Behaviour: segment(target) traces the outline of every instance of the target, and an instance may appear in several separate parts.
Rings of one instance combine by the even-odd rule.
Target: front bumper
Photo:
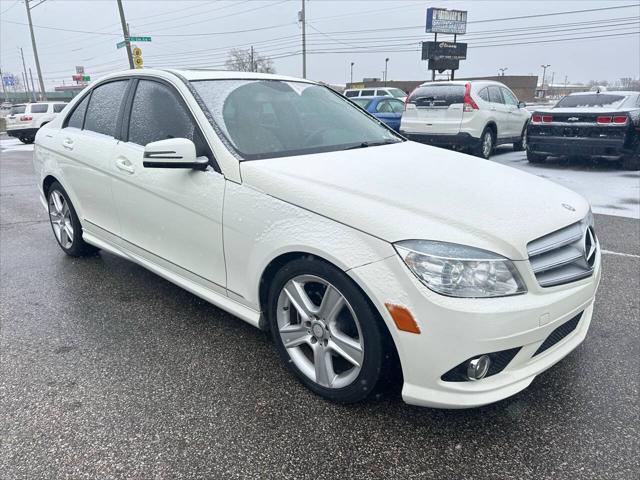
[[[472,136],[466,132],[460,132],[456,134],[447,135],[439,134],[429,134],[413,133],[400,130],[401,134],[410,140],[421,143],[437,146],[447,146],[470,147],[476,146],[480,141],[480,139]]]
[[[22,137],[35,136],[39,128],[27,127],[23,127],[17,126],[13,127],[7,126],[6,132],[8,136],[18,138]]]
[[[394,340],[402,366],[404,381],[402,396],[407,403],[438,408],[470,408],[492,403],[510,396],[526,388],[536,376],[562,359],[584,340],[591,321],[594,298],[600,278],[600,251],[591,277],[565,285],[547,288],[539,287],[528,261],[514,261],[528,287],[528,294],[502,298],[468,299],[444,297],[429,290],[412,275],[398,256],[360,267],[348,272],[363,288],[381,312]],[[487,353],[513,349],[521,348],[501,372],[478,381],[444,381],[441,376],[465,360]],[[416,334],[397,330],[384,303],[400,305],[410,309],[422,333]],[[554,330],[580,313],[581,317],[576,328],[550,348],[534,356],[542,344]],[[395,279],[383,283],[379,279]]]

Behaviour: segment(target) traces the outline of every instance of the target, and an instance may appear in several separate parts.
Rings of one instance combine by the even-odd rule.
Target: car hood
[[[407,141],[395,144],[345,151],[242,162],[241,169],[243,183],[266,194],[317,213],[389,242],[410,239],[427,239],[464,244],[493,251],[514,260],[527,259],[526,243],[581,219],[588,213],[589,205],[583,197],[557,184],[503,165],[455,152]]]

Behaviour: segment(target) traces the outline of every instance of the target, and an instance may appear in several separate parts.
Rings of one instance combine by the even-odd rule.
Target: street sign
[[[428,70],[436,70],[441,73],[446,70],[455,70],[459,69],[459,60],[445,59],[430,59],[428,65]]]
[[[83,75],[82,77],[82,81],[85,82],[89,82],[91,78],[90,77],[89,75]]]
[[[14,86],[16,85],[15,78],[13,75],[7,75],[2,77],[2,81],[5,86]]]
[[[82,80],[83,75],[75,74],[76,75],[72,75],[72,80],[73,80],[77,82],[83,81]]]
[[[149,36],[140,36],[138,37],[130,37],[130,42],[151,42],[152,40],[153,39]]]
[[[80,74],[80,75],[84,74],[84,66],[76,66],[75,68],[76,74]]]
[[[426,33],[464,34],[466,33],[467,15],[467,11],[453,10],[438,8],[427,8],[426,29]]]
[[[467,49],[467,43],[437,42],[430,41],[422,43],[422,60],[438,59],[461,60],[466,59]]]
[[[121,41],[116,44],[117,49],[119,49],[125,46],[126,44],[126,42],[125,41]]]

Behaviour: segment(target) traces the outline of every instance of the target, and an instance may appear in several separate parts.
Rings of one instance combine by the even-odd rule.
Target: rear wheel
[[[50,223],[56,239],[63,251],[68,255],[75,257],[91,255],[98,251],[98,249],[86,243],[82,238],[82,228],[79,219],[73,206],[64,188],[58,182],[54,182],[50,185],[47,195],[47,199]]]
[[[31,144],[34,142],[35,138],[35,136],[31,135],[27,136],[24,136],[19,138],[20,141],[25,144]]]
[[[474,155],[485,159],[489,159],[495,145],[495,140],[493,131],[489,127],[485,127],[481,136],[480,141],[474,149],[473,151]]]
[[[548,155],[538,154],[533,152],[529,150],[527,150],[527,159],[529,163],[542,163],[546,160],[547,156]]]
[[[383,376],[383,370],[388,350],[387,333],[379,316],[353,281],[337,268],[318,259],[306,258],[292,261],[281,269],[273,279],[268,298],[268,311],[271,331],[279,353],[290,371],[310,390],[328,399],[344,403],[356,402],[364,399],[372,392]]]

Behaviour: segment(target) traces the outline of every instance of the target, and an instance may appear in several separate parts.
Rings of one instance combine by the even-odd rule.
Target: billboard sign
[[[422,43],[422,60],[437,59],[461,60],[466,59],[467,49],[467,43],[437,42],[430,41]]]
[[[16,80],[14,76],[12,75],[4,75],[2,78],[3,85],[6,86],[15,86],[16,84]]]
[[[443,8],[427,8],[426,29],[426,33],[462,34],[466,34],[467,15],[467,11],[442,9]]]
[[[428,65],[429,70],[436,70],[441,73],[447,70],[459,70],[459,60],[451,59],[430,59]]]
[[[76,66],[75,68],[76,74],[82,75],[83,73],[84,75],[84,66]]]

